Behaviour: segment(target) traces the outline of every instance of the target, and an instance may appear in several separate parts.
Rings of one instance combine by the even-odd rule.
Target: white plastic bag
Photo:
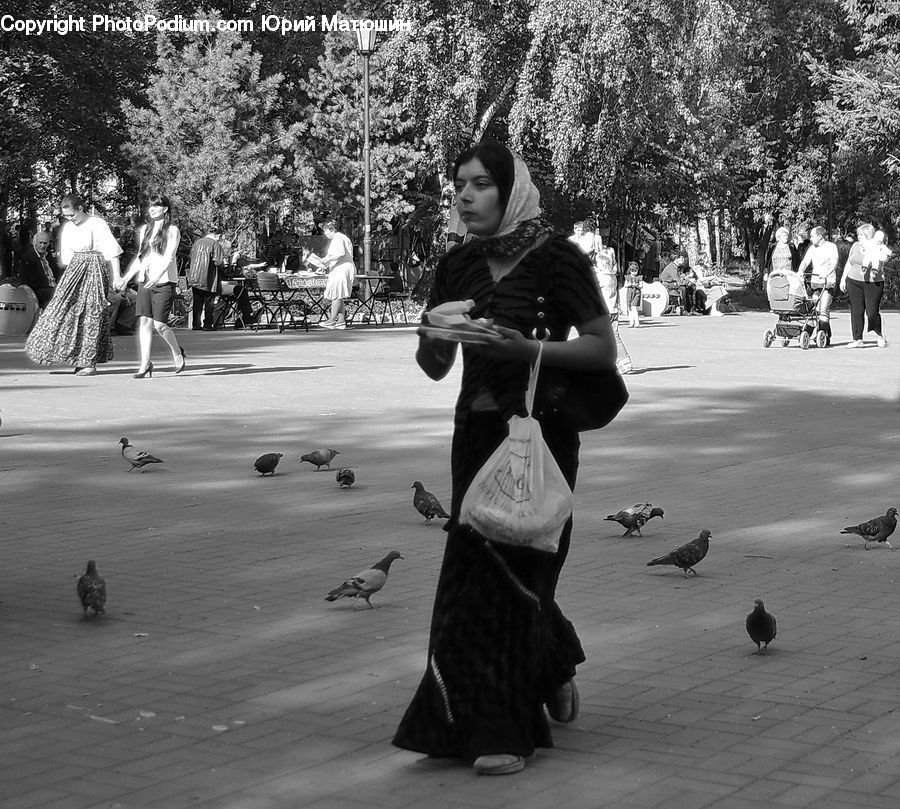
[[[539,422],[531,414],[541,358],[542,345],[532,370],[526,395],[527,417],[513,416],[509,421],[509,434],[476,474],[463,498],[459,520],[492,541],[549,552],[556,552],[563,527],[572,512],[573,494],[544,440]]]

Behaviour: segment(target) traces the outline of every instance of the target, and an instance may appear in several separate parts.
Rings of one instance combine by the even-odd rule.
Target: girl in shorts
[[[155,194],[149,197],[145,224],[139,229],[138,236],[139,250],[128,271],[116,287],[123,288],[135,276],[138,280],[138,295],[136,311],[140,354],[140,366],[133,378],[142,379],[153,374],[153,364],[150,357],[154,331],[161,336],[171,350],[176,374],[182,373],[186,364],[184,350],[179,346],[174,332],[167,323],[176,294],[177,278],[176,253],[181,237],[178,227],[172,224],[170,202],[167,196]]]

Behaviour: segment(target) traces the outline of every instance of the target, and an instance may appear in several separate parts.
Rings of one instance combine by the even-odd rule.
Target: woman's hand
[[[517,330],[504,327],[494,324],[493,328],[499,337],[483,344],[471,344],[472,350],[476,352],[495,359],[522,360],[532,363],[536,360],[539,349],[539,341],[525,336]]]

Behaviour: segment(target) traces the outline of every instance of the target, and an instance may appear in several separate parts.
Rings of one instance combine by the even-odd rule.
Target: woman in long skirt
[[[475,239],[446,253],[437,267],[428,309],[450,301],[472,301],[471,316],[490,318],[493,332],[481,342],[463,344],[463,370],[451,454],[453,489],[447,540],[436,592],[425,673],[393,739],[394,745],[436,757],[450,757],[469,762],[479,774],[496,775],[519,772],[536,748],[553,746],[547,715],[561,723],[574,721],[578,712],[578,693],[573,677],[584,656],[576,631],[555,602],[556,585],[571,542],[571,519],[563,529],[556,554],[494,543],[459,521],[461,502],[473,477],[506,436],[509,417],[522,413],[530,366],[538,352],[538,340],[531,339],[539,300],[534,294],[539,262],[549,265],[551,294],[544,307],[550,339],[541,350],[545,366],[589,370],[612,367],[615,360],[614,340],[605,306],[586,255],[542,219],[538,192],[523,161],[504,146],[487,141],[459,155],[452,174],[461,219]],[[571,487],[576,484],[579,438],[573,426],[552,416],[541,418],[544,438]],[[445,378],[458,353],[453,335],[435,340],[431,329],[422,327],[416,359],[430,379]],[[574,325],[579,337],[565,340]]]
[[[74,366],[79,377],[97,375],[96,365],[113,359],[113,350],[107,313],[108,303],[107,297],[112,286],[120,281],[119,256],[122,250],[105,221],[84,212],[82,200],[74,193],[62,197],[61,212],[66,221],[60,230],[60,265],[65,269],[55,292],[26,341],[25,350],[30,359],[37,364]]]

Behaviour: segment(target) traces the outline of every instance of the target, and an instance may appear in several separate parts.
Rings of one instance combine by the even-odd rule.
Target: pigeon
[[[607,516],[603,519],[620,523],[626,530],[622,537],[632,536],[636,530],[638,535],[642,536],[641,529],[650,519],[657,516],[664,519],[664,512],[662,508],[654,507],[649,503],[641,503]]]
[[[300,462],[310,462],[316,466],[318,472],[321,466],[326,466],[330,471],[330,463],[333,458],[340,453],[337,449],[320,449],[301,455]]]
[[[351,468],[345,468],[340,469],[336,474],[336,481],[340,484],[340,488],[350,488],[355,482],[355,474]]]
[[[425,517],[426,524],[429,524],[434,517],[445,518],[451,517],[444,509],[434,494],[428,492],[420,481],[414,481],[411,487],[416,490],[413,499],[413,504],[417,511]]]
[[[756,644],[758,648],[757,654],[765,654],[769,643],[776,637],[776,620],[774,616],[766,611],[763,601],[757,598],[754,602],[755,606],[752,612],[746,618],[746,629],[751,638]],[[761,642],[766,645],[760,647]]]
[[[154,456],[146,451],[139,450],[129,443],[128,437],[122,437],[119,442],[122,446],[122,455],[131,465],[129,472],[136,468],[142,472],[144,465],[158,463],[163,463],[163,460]]]
[[[369,599],[385,585],[391,565],[395,559],[404,559],[398,551],[391,551],[371,568],[360,572],[327,594],[325,600],[331,602],[343,597],[351,597],[355,599],[353,607],[355,609],[358,603],[359,597],[363,598],[370,608],[373,608]]]
[[[858,525],[845,527],[840,534],[855,534],[861,536],[864,540],[864,547],[867,551],[869,542],[883,542],[892,550],[894,550],[887,538],[896,530],[898,509],[890,506],[884,516],[878,516]]]
[[[283,455],[282,453],[267,453],[257,458],[254,464],[255,469],[263,476],[267,474],[274,475],[278,464]]]
[[[77,585],[77,592],[83,608],[84,618],[88,618],[89,609],[94,615],[105,614],[106,590],[105,580],[99,576],[94,559],[87,562],[86,573],[79,578]]]
[[[648,566],[659,565],[671,565],[681,568],[686,577],[690,573],[697,574],[693,567],[706,557],[709,547],[709,541],[712,535],[710,531],[702,530],[697,539],[685,544],[665,555],[648,562]]]

